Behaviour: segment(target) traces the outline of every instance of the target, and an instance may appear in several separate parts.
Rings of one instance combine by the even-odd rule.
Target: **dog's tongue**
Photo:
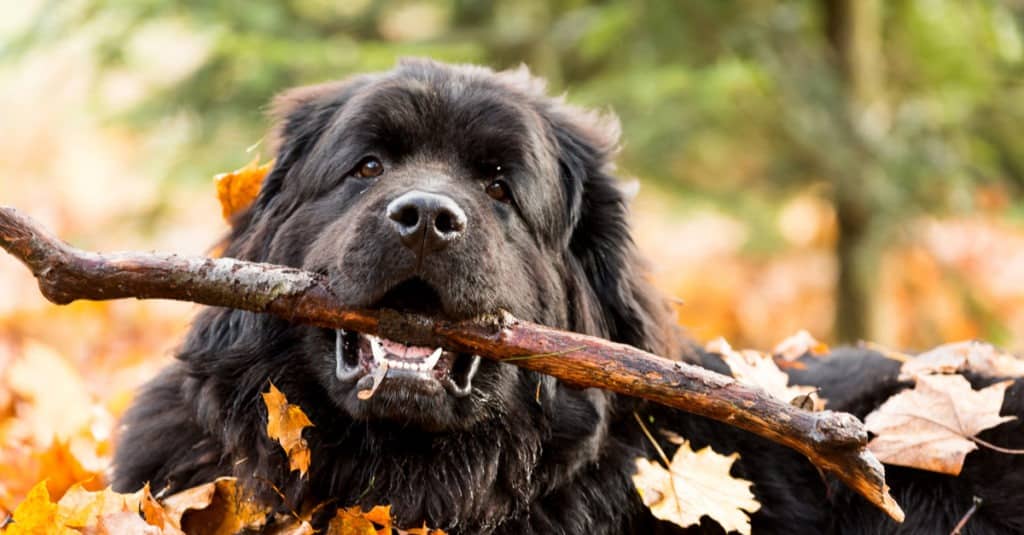
[[[382,338],[380,341],[383,348],[386,352],[393,356],[401,358],[405,360],[417,360],[421,361],[426,359],[434,350],[435,348],[407,345]]]

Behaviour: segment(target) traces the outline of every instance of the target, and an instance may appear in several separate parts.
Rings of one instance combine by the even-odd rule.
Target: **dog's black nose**
[[[400,196],[389,203],[386,211],[403,244],[412,249],[418,254],[423,254],[441,249],[460,236],[466,228],[467,218],[461,207],[449,196],[413,190]]]

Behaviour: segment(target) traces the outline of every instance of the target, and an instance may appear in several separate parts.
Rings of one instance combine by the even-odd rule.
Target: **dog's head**
[[[277,161],[253,207],[236,220],[227,255],[290,265],[326,274],[341,301],[355,307],[392,309],[448,319],[463,319],[505,310],[522,319],[606,337],[656,351],[664,349],[663,308],[639,278],[626,223],[626,198],[608,171],[618,135],[617,123],[545,96],[543,84],[522,69],[503,72],[412,59],[390,71],[286,92],[275,101]],[[303,356],[334,404],[354,419],[395,421],[433,431],[465,429],[484,419],[507,412],[509,400],[519,396],[525,372],[468,355],[415,346],[353,332],[308,329],[302,337]],[[375,380],[380,384],[371,398],[359,399]],[[555,395],[556,384],[548,377],[543,395]],[[528,391],[543,394],[534,378]],[[600,403],[599,396],[588,396],[587,404]]]

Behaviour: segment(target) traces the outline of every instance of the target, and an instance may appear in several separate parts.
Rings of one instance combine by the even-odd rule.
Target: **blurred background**
[[[952,340],[983,338],[1015,351],[1024,351],[1024,140],[1024,2],[1020,0],[814,0],[447,1],[23,0],[6,3],[0,27],[0,203],[17,206],[78,246],[94,249],[154,249],[203,254],[225,230],[210,177],[242,165],[259,153],[268,99],[285,88],[393,66],[397,57],[412,55],[505,68],[524,63],[573,103],[613,110],[623,121],[622,175],[640,184],[633,208],[637,241],[651,262],[653,280],[675,299],[680,322],[700,341],[724,335],[736,346],[766,349],[801,328],[830,343],[869,340],[910,352]],[[165,364],[196,308],[188,304],[153,302],[78,303],[60,308],[45,303],[23,266],[0,254],[0,518],[43,476],[56,494],[80,478],[102,487],[113,425],[137,386]]]

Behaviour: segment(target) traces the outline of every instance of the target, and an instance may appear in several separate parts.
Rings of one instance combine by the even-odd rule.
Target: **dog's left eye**
[[[365,157],[357,166],[353,174],[361,178],[374,178],[379,176],[383,173],[384,169],[383,163],[378,159],[374,157]]]
[[[507,183],[503,180],[495,180],[486,186],[485,190],[488,195],[494,199],[503,202],[511,202],[511,193]]]

